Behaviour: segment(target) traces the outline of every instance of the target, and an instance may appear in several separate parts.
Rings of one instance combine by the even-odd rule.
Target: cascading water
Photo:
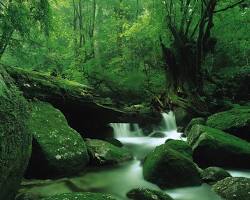
[[[56,183],[57,188],[60,187],[59,193],[66,193],[80,191],[88,191],[108,193],[116,197],[117,200],[127,200],[126,193],[132,189],[137,188],[147,188],[155,190],[159,190],[161,189],[157,186],[143,179],[143,171],[141,162],[149,152],[153,150],[155,147],[165,143],[166,139],[170,138],[173,139],[181,139],[181,133],[177,133],[174,114],[171,112],[162,114],[163,118],[162,125],[155,129],[155,133],[159,132],[164,133],[162,137],[155,137],[158,135],[143,136],[142,132],[138,125],[124,124],[110,124],[113,128],[117,139],[123,143],[125,148],[129,149],[134,155],[135,159],[126,163],[120,164],[119,166],[110,168],[110,167],[91,170],[73,178],[70,178],[70,184],[61,183]],[[209,185],[203,184],[202,186],[196,187],[179,188],[162,191],[167,193],[176,200],[222,200],[211,189]],[[244,171],[229,171],[234,176],[250,177],[250,171],[242,172]],[[34,186],[36,191],[42,191],[38,184]],[[46,193],[48,190],[49,185],[45,185]],[[51,186],[51,191],[54,191],[54,185]]]
[[[141,162],[149,152],[151,152],[155,147],[165,143],[166,139],[181,139],[181,133],[178,133],[174,114],[175,113],[171,112],[167,113],[162,113],[162,122],[160,126],[155,128],[152,134],[148,136],[144,136],[142,131],[137,124],[128,124],[122,123],[110,124],[114,131],[115,137],[123,143],[125,148],[129,149],[133,154],[135,159],[132,161],[115,169],[103,171],[101,176],[99,173],[94,172],[87,175],[87,179],[92,180],[101,179],[110,180],[102,187],[105,187],[108,193],[115,194],[117,198],[122,200],[127,199],[126,194],[129,190],[140,187],[153,189],[160,190],[157,186],[144,180],[143,175]],[[171,190],[165,191],[178,200],[200,200],[200,196],[205,196],[202,200],[219,200],[215,194],[211,190],[205,187],[184,188],[180,188],[175,190]],[[203,194],[197,196],[198,193]],[[120,182],[123,182],[122,187]]]
[[[175,116],[173,112],[171,111],[168,113],[162,113],[162,119],[161,126],[157,127],[149,136],[151,137],[155,137],[157,134],[162,133],[164,139],[165,137],[165,139],[186,140],[183,138],[181,138],[182,133],[178,133],[177,128]]]
[[[162,121],[159,127],[156,127],[154,131],[148,136],[144,136],[142,129],[137,125],[139,124],[118,123],[114,123],[110,124],[114,131],[115,138],[121,141],[126,146],[132,150],[136,159],[142,159],[151,151],[157,146],[158,146],[165,143],[166,139],[177,139],[175,140],[181,139],[181,133],[178,133],[174,114],[173,112],[168,112],[170,113],[162,113]],[[162,136],[159,136],[159,132],[160,134]]]
[[[163,125],[162,129],[167,132],[173,131],[177,131],[177,127],[174,113],[171,111],[168,113],[162,113],[163,121]]]
[[[138,124],[121,123],[112,123],[109,125],[113,128],[115,137],[117,138],[126,137],[138,137],[143,136],[143,132],[140,128]]]

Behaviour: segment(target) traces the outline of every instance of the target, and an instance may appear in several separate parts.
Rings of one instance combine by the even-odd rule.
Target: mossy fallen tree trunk
[[[135,110],[126,111],[122,109],[115,108],[112,102],[108,102],[103,98],[94,93],[94,89],[84,85],[74,82],[33,71],[29,71],[18,68],[10,67],[5,67],[7,71],[14,80],[27,99],[37,99],[48,102],[63,112],[69,123],[72,127],[85,136],[90,137],[96,137],[96,133],[99,137],[103,132],[107,132],[111,129],[106,124],[119,122],[136,123],[145,124],[155,122],[160,119],[159,114],[144,110],[143,111]]]

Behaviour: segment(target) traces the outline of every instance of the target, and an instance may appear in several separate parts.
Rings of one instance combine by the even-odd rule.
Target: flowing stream
[[[116,167],[111,167],[94,169],[86,173],[81,174],[64,182],[63,180],[50,186],[48,183],[46,187],[33,187],[33,191],[37,189],[37,193],[46,193],[50,195],[58,193],[62,193],[76,191],[86,191],[107,193],[111,194],[120,200],[126,200],[126,193],[132,189],[139,188],[147,188],[157,190],[161,190],[157,186],[144,180],[143,178],[141,160],[158,145],[164,144],[167,139],[185,140],[181,136],[182,134],[177,132],[177,129],[174,115],[171,111],[169,114],[163,113],[163,120],[162,125],[149,136],[144,136],[142,131],[137,124],[110,124],[114,129],[116,138],[124,144],[124,148],[129,148],[132,152],[134,156],[134,160],[120,165]],[[221,198],[211,191],[211,186],[204,184],[198,187],[190,187],[173,189],[164,191],[174,198],[176,200],[202,200],[220,200]],[[234,176],[250,177],[250,171],[228,171]],[[158,137],[154,136],[158,135]]]
[[[143,179],[141,160],[158,145],[164,144],[167,139],[185,140],[181,136],[182,134],[177,132],[177,128],[174,115],[171,111],[169,114],[163,113],[163,121],[161,126],[148,136],[143,136],[142,130],[135,124],[110,124],[114,129],[116,138],[124,144],[125,148],[129,148],[133,153],[135,159],[132,161],[115,168],[110,168],[96,172],[90,172],[84,175],[84,181],[89,187],[89,191],[99,191],[113,194],[117,198],[122,200],[126,199],[126,193],[132,189],[137,188],[147,188],[157,190],[161,189],[157,186],[148,182]],[[205,200],[219,200],[220,198],[210,190],[210,186],[205,184],[199,187],[191,187],[166,190],[167,193],[177,200],[200,200],[201,196]],[[153,136],[158,135],[158,138]]]

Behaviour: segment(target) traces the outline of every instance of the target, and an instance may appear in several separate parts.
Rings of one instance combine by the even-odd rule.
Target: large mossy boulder
[[[120,147],[118,147],[108,142],[102,140],[92,139],[88,139],[86,143],[88,151],[90,156],[90,160],[91,164],[95,166],[110,165],[118,164],[119,163],[130,160],[133,158],[131,153],[127,149]]]
[[[128,198],[134,200],[172,200],[174,199],[167,194],[161,191],[152,190],[148,189],[138,188],[139,189],[134,189],[128,192],[127,195]]]
[[[237,177],[228,177],[218,182],[212,187],[215,192],[225,200],[249,200],[250,198],[250,180],[249,178]]]
[[[204,169],[201,174],[202,180],[206,183],[212,185],[219,181],[224,179],[228,177],[231,177],[230,173],[223,169],[224,168],[214,167],[209,167],[205,169]]]
[[[243,139],[250,141],[250,106],[238,106],[230,110],[214,114],[207,119],[206,125],[210,127],[222,130],[226,132],[234,135]]]
[[[30,156],[31,148],[31,144],[32,138],[30,133],[27,128],[26,123],[29,117],[28,112],[28,108],[27,103],[15,86],[13,85],[12,81],[6,72],[0,67],[0,200],[13,200],[22,178],[28,162]]]
[[[201,125],[194,125],[190,131],[188,138],[188,143],[192,146],[193,150],[193,159],[199,166],[204,167],[216,166],[220,167],[235,168],[249,168],[250,164],[250,143],[246,141],[232,135],[226,133],[220,130]]]
[[[165,142],[166,145],[180,153],[188,158],[192,160],[193,159],[192,157],[193,151],[192,153],[192,148],[187,142],[179,140],[174,140],[170,139]]]
[[[155,150],[148,154],[143,165],[143,175],[146,180],[156,184],[163,189],[170,188],[189,186],[200,185],[201,183],[201,179],[197,168],[195,164],[188,158],[175,150],[171,149],[166,143],[155,148]]]
[[[84,169],[89,160],[87,149],[85,143],[80,134],[71,128],[69,126],[63,114],[48,103],[37,101],[39,102],[33,102],[32,105],[31,119],[29,121],[29,127],[32,132],[33,136],[33,149],[29,167],[27,171],[27,177],[32,178],[49,178],[53,177],[70,175],[78,172]]]
[[[85,193],[69,193],[57,195],[50,197],[42,199],[43,200],[116,200],[115,198],[110,195],[107,194],[97,193],[83,192]]]

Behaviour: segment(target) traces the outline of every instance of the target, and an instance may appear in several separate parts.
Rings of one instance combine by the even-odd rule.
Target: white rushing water
[[[173,112],[168,112],[170,113],[162,113],[162,121],[160,126],[155,128],[155,130],[148,136],[144,136],[143,133],[142,129],[140,128],[138,124],[118,123],[116,123],[110,124],[114,131],[115,138],[122,142],[128,148],[133,152],[136,159],[142,159],[151,151],[157,146],[164,144],[167,139],[173,139],[178,140],[182,139],[181,137],[182,133],[178,133],[174,114]],[[157,133],[159,135],[156,137]]]
[[[121,123],[112,123],[109,125],[113,128],[115,137],[117,138],[124,137],[134,137],[143,136],[143,132],[140,128],[138,124]]]
[[[124,144],[124,148],[128,148],[133,154],[136,160],[127,163],[119,167],[114,169],[110,169],[96,173],[88,173],[87,176],[89,180],[109,180],[103,186],[105,188],[98,188],[103,191],[113,194],[120,199],[126,199],[126,193],[132,189],[137,188],[147,188],[157,190],[161,189],[157,186],[144,180],[143,176],[142,167],[140,160],[143,160],[148,153],[152,151],[155,147],[165,143],[166,139],[185,140],[185,139],[181,137],[182,133],[178,133],[177,128],[175,117],[173,112],[167,113],[162,113],[162,120],[161,124],[157,127],[155,127],[154,131],[148,136],[144,136],[141,128],[136,124],[128,124],[124,123],[112,124],[111,125],[114,130],[114,136]],[[199,187],[180,188],[165,191],[177,200],[200,200],[202,196],[202,200],[219,200],[220,198],[215,194],[211,191],[210,186],[205,184]],[[122,181],[122,186],[120,184]],[[96,190],[97,188],[92,188]]]
[[[184,140],[181,136],[182,134],[177,132],[177,128],[173,112],[162,114],[163,119],[161,125],[154,130],[153,133],[148,136],[144,136],[141,128],[136,124],[111,124],[114,130],[115,137],[123,143],[125,148],[129,149],[133,154],[135,158],[134,160],[120,165],[118,167],[105,169],[101,168],[96,171],[86,173],[75,180],[86,186],[87,191],[97,191],[113,194],[117,199],[122,200],[126,199],[126,193],[132,189],[137,188],[147,188],[155,190],[159,190],[161,189],[157,186],[143,179],[143,171],[141,162],[149,152],[153,150],[157,146],[164,144],[167,139]],[[200,186],[194,187],[178,188],[164,191],[174,198],[176,200],[221,200],[211,189],[210,185],[204,184]],[[244,175],[248,172],[229,171],[234,175]]]
[[[177,128],[175,116],[173,112],[171,111],[168,113],[162,113],[163,121],[163,126],[160,128],[164,129],[162,130],[166,132],[177,131]]]
[[[138,125],[134,124],[111,124],[114,130],[116,138],[124,144],[124,148],[129,149],[133,154],[135,159],[131,161],[121,164],[115,167],[104,167],[91,170],[80,175],[70,179],[70,184],[62,182],[56,183],[56,192],[54,185],[50,186],[34,186],[34,191],[46,191],[46,195],[50,190],[52,196],[54,191],[56,194],[63,193],[80,191],[99,192],[112,194],[117,200],[127,200],[126,194],[132,189],[139,188],[146,188],[160,191],[160,188],[156,185],[146,181],[143,177],[143,169],[141,160],[143,160],[147,154],[157,146],[164,144],[167,139],[185,140],[181,137],[181,133],[177,132],[176,124],[174,115],[171,111],[169,114],[164,113],[162,114],[163,118],[161,125],[155,128],[154,132],[149,136],[144,136],[142,131]],[[222,200],[211,189],[210,185],[204,184],[197,187],[190,187],[171,189],[164,191],[176,200]],[[234,176],[250,177],[250,171],[246,171],[228,170]]]

